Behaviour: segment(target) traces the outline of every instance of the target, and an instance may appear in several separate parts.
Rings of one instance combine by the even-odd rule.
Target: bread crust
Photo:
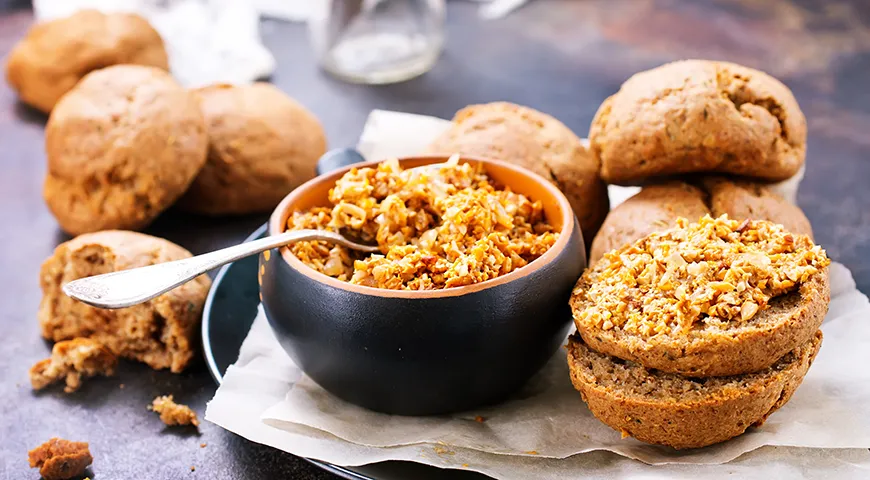
[[[103,231],[77,237],[58,246],[52,255],[43,263],[40,274],[40,284],[44,294],[37,314],[42,334],[46,339],[57,341],[86,337],[96,340],[118,355],[143,362],[155,369],[167,368],[176,373],[184,370],[194,357],[197,343],[197,334],[205,299],[211,282],[205,274],[143,304],[116,310],[98,309],[76,301],[66,296],[61,289],[62,285],[74,279],[191,257],[190,252],[175,244],[163,239],[131,231]]]
[[[262,82],[244,86],[216,85],[205,87],[194,91],[200,102],[209,136],[208,159],[179,203],[180,207],[188,211],[210,215],[234,215],[270,211],[293,189],[315,176],[316,162],[326,151],[327,143],[324,131],[316,117],[303,106],[272,85]]]
[[[643,442],[666,445],[679,449],[702,447],[725,441],[741,434],[751,425],[759,426],[775,411],[786,403],[800,384],[817,354],[822,342],[822,332],[817,330],[808,341],[783,357],[771,367],[758,373],[722,379],[738,384],[729,388],[715,388],[698,387],[697,382],[677,375],[646,370],[638,365],[627,365],[633,382],[616,385],[603,385],[595,373],[593,363],[613,368],[624,368],[615,365],[613,359],[593,351],[575,335],[569,340],[567,357],[572,383],[595,416],[610,427]],[[677,397],[659,397],[642,391],[643,382],[654,383],[659,382],[685,386],[686,390],[702,391],[700,395]]]
[[[726,214],[731,218],[738,219],[768,220],[783,225],[785,229],[793,233],[806,235],[813,239],[813,231],[810,223],[800,207],[787,201],[769,187],[759,183],[746,180],[721,177],[704,177],[700,179],[700,186],[707,192],[711,214],[716,217]]]
[[[675,226],[678,216],[694,221],[706,214],[716,217],[726,214],[733,219],[766,220],[781,224],[790,232],[812,236],[812,227],[800,207],[790,203],[763,184],[753,181],[714,176],[707,176],[692,179],[672,180],[643,187],[641,191],[612,210],[608,215],[591,245],[589,263],[593,264],[607,252],[639,239],[651,233],[662,231]]]
[[[666,64],[634,75],[623,84],[618,92],[604,101],[593,119],[589,136],[592,153],[601,165],[601,176],[606,182],[624,185],[639,184],[648,178],[696,172],[717,172],[757,178],[766,181],[785,180],[796,174],[805,160],[806,144],[806,120],[790,90],[778,80],[760,71],[731,63],[702,60],[686,60]]]
[[[771,300],[771,308],[761,311],[751,320],[729,330],[695,329],[680,337],[661,335],[644,338],[615,329],[607,330],[595,328],[576,320],[576,312],[586,307],[584,278],[579,281],[571,300],[571,306],[575,314],[575,325],[586,344],[597,352],[638,363],[648,368],[695,377],[726,376],[757,372],[769,367],[785,354],[810,340],[820,326],[827,312],[830,296],[827,267],[800,285],[798,291]],[[796,299],[788,308],[776,308],[777,302]]]
[[[589,260],[591,266],[607,252],[639,239],[653,232],[662,231],[675,226],[677,218],[682,217],[694,221],[710,212],[704,201],[705,193],[700,188],[681,181],[673,181],[644,187],[641,191],[616,207],[609,213],[591,244]]]
[[[141,16],[131,13],[104,13],[94,10],[81,10],[69,16],[36,24],[30,28],[23,39],[12,48],[6,66],[6,78],[11,87],[16,90],[22,101],[46,113],[50,112],[61,97],[75,86],[80,79],[91,71],[119,64],[130,64],[152,66],[168,71],[168,60],[163,41],[157,31]]]
[[[553,117],[533,109],[505,102],[496,102],[487,104],[467,106],[455,114],[451,127],[427,147],[427,154],[449,154],[458,153],[506,161],[528,169],[549,180],[563,192],[569,201],[580,224],[587,249],[610,209],[606,184],[598,177],[599,164],[570,129]]]
[[[169,74],[157,68],[131,65],[118,65],[90,73],[60,100],[46,125],[46,149],[48,168],[43,193],[46,203],[64,230],[73,235],[111,229],[138,230],[146,226],[183,194],[205,162],[208,142],[202,115],[195,97],[175,82]]]

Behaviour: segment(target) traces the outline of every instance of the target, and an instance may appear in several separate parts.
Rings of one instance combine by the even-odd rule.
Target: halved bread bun
[[[680,218],[677,228],[650,234],[605,256],[585,272],[576,285],[570,301],[576,327],[585,342],[596,351],[666,372],[698,377],[738,375],[760,371],[770,366],[785,354],[810,340],[823,321],[830,299],[827,267],[830,262],[824,251],[807,236],[789,233],[781,225],[761,220],[733,220],[723,216],[715,219],[706,216],[694,224]]]
[[[568,363],[573,384],[596,417],[625,436],[631,436],[648,443],[667,445],[678,449],[702,447],[725,441],[741,434],[750,426],[759,426],[775,411],[786,403],[800,384],[817,354],[822,341],[822,331],[816,331],[810,340],[782,357],[768,368],[756,373],[725,377],[693,378],[647,369],[636,363],[628,362],[596,352],[587,346],[579,335],[572,335],[568,344]]]
[[[827,312],[830,296],[827,268],[812,276],[810,280],[802,284],[798,290],[773,299],[769,309],[761,311],[749,321],[728,324],[726,328],[716,325],[698,324],[683,336],[671,336],[661,335],[647,338],[615,329],[607,330],[592,328],[575,319],[575,325],[586,343],[598,352],[639,363],[647,367],[673,373],[702,377],[735,375],[762,370],[790,351],[811,339],[820,326]],[[581,279],[570,302],[573,310],[585,308],[586,301],[583,292],[586,287]]]

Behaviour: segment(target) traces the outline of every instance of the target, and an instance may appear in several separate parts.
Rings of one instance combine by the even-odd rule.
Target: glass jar
[[[383,84],[403,81],[425,73],[434,65],[442,49],[444,24],[444,0],[321,0],[319,7],[308,20],[312,44],[319,63],[327,71],[340,78],[354,83]]]

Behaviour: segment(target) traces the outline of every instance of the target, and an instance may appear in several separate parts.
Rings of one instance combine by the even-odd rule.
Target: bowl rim
[[[570,238],[574,235],[574,229],[579,229],[569,202],[563,193],[549,181],[529,170],[500,160],[462,155],[459,161],[484,164],[492,164],[500,168],[511,170],[530,179],[544,188],[558,204],[562,217],[562,228],[556,243],[541,256],[524,266],[504,275],[478,283],[457,287],[429,290],[394,290],[353,284],[333,278],[306,265],[293,254],[287,246],[279,247],[280,256],[290,267],[317,282],[336,288],[358,294],[390,298],[423,299],[443,298],[460,296],[492,288],[530,275],[556,259],[569,243]],[[316,177],[304,183],[285,196],[272,213],[268,222],[268,235],[282,234],[290,208],[307,190],[324,183],[334,183],[343,175],[352,169],[371,167],[383,162],[383,160],[360,162]],[[407,162],[442,163],[449,159],[451,155],[418,155],[397,158],[400,164]]]

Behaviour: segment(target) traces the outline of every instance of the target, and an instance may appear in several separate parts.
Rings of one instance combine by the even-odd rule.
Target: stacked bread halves
[[[590,266],[576,286],[571,301],[577,333],[569,339],[568,358],[572,381],[595,416],[625,436],[678,448],[702,447],[727,440],[764,421],[767,416],[787,402],[800,383],[821,346],[821,325],[830,298],[825,251],[813,243],[811,226],[801,210],[775,193],[767,185],[793,177],[802,168],[806,150],[806,121],[788,87],[763,72],[728,63],[692,60],[672,63],[634,76],[600,106],[590,130],[591,151],[600,165],[601,178],[610,184],[641,185],[642,191],[611,211],[591,244]]]

